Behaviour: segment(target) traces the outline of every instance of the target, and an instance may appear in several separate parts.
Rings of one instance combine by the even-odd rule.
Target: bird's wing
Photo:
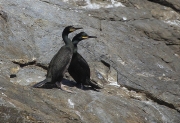
[[[68,47],[63,46],[58,52],[52,59],[49,66],[49,69],[52,69],[50,70],[53,74],[57,74],[59,75],[64,74],[64,73],[67,69],[71,60],[72,56],[72,50]]]
[[[80,67],[84,69],[85,71],[86,69],[86,71],[90,76],[90,69],[88,64],[84,58],[78,53],[77,54],[78,60]]]

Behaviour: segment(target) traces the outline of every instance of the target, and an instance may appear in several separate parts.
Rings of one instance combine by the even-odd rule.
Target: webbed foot
[[[65,85],[62,84],[62,82],[56,82],[57,87],[60,89],[69,93],[76,93],[72,91],[67,89],[65,86]]]

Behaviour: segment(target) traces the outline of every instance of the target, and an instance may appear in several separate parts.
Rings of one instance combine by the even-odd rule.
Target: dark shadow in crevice
[[[146,91],[138,89],[128,86],[124,85],[124,87],[125,87],[130,91],[134,91],[138,93],[144,93],[148,99],[149,99],[155,102],[160,105],[162,105],[175,110],[180,113],[180,110],[176,109],[176,108],[173,104],[166,102],[163,100],[159,99],[152,94]]]
[[[14,78],[18,76],[16,74],[12,74],[11,73],[10,78]]]
[[[101,61],[106,67],[110,68],[110,64],[105,61],[106,60],[101,60]]]
[[[47,70],[49,68],[45,65],[40,63],[36,63],[35,65],[44,69],[45,70]]]
[[[12,61],[13,63],[18,65],[22,68],[27,66],[30,65],[34,65],[39,67],[45,70],[49,69],[48,68],[47,65],[41,64],[43,63],[38,63],[34,60],[35,61],[31,61],[24,63],[19,62],[15,61]]]
[[[20,67],[24,67],[30,65],[35,65],[36,63],[36,61],[32,61],[25,63],[15,62],[17,61],[12,61],[13,63],[19,65]]]
[[[164,0],[148,0],[148,1],[160,4],[161,5],[172,8],[173,10],[179,13],[180,11],[179,9],[178,9],[172,4]]]

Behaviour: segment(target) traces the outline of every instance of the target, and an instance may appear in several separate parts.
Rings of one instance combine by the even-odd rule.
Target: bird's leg
[[[83,90],[84,89],[84,85],[81,83],[76,83],[76,86],[79,88]]]
[[[72,91],[67,89],[65,86],[65,85],[62,84],[62,82],[56,82],[57,87],[64,91],[71,93],[75,93],[73,92]]]

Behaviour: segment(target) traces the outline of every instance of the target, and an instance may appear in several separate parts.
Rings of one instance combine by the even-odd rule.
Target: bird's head
[[[95,36],[90,36],[84,32],[81,32],[75,36],[72,40],[73,44],[75,44],[82,40],[92,38],[98,38]]]
[[[68,34],[75,31],[79,29],[83,29],[81,28],[77,28],[72,26],[69,26],[65,27],[65,29],[63,31],[64,34]]]

